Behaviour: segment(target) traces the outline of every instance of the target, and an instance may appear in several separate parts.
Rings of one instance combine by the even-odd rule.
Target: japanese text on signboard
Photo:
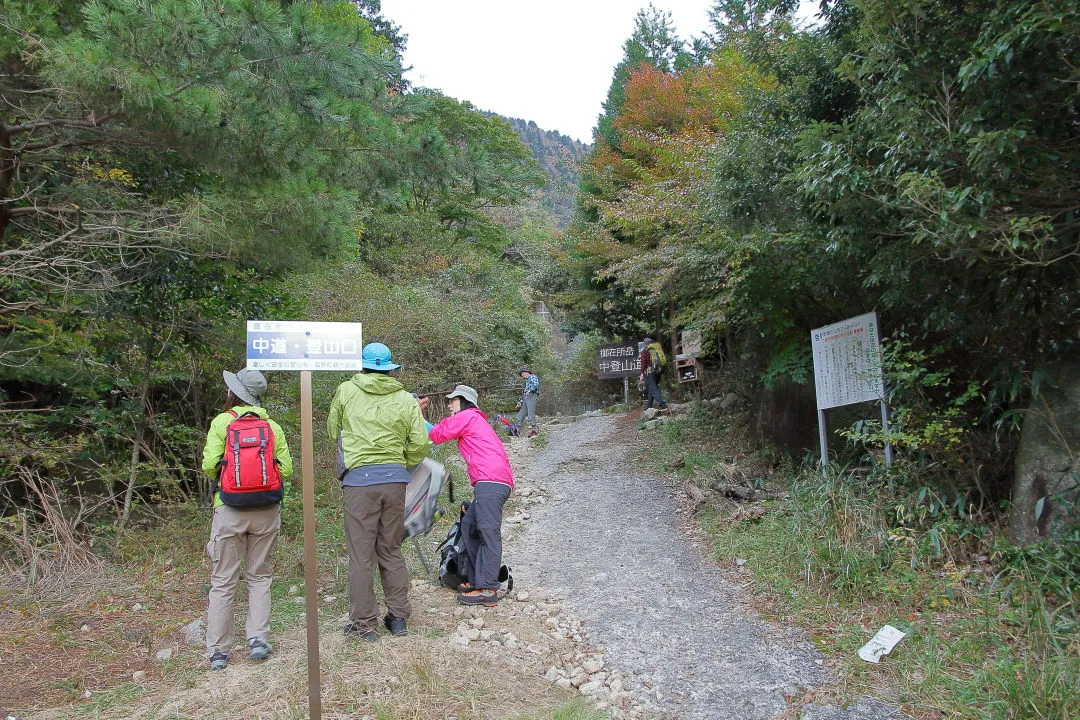
[[[619,343],[619,344],[600,345],[598,352],[597,378],[602,379],[608,379],[635,376],[640,373],[640,358],[637,343]]]
[[[876,313],[868,313],[831,325],[813,330],[811,335],[818,409],[826,409],[861,402],[881,400],[884,396],[878,328]]]
[[[355,371],[361,369],[362,327],[360,323],[337,323],[290,321],[248,321],[247,326],[247,368],[262,370],[322,370]]]

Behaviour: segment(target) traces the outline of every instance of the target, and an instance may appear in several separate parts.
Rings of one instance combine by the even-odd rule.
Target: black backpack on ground
[[[456,590],[463,584],[469,582],[472,568],[464,542],[462,530],[462,522],[465,515],[471,505],[471,501],[462,501],[460,508],[459,517],[448,530],[446,538],[439,546],[440,560],[438,575],[440,583],[445,587]],[[507,582],[507,591],[511,591],[513,587],[513,579],[509,569],[505,564],[500,567],[498,579],[500,583]]]

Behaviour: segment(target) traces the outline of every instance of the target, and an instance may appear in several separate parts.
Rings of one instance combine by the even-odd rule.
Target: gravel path
[[[509,535],[506,557],[513,565],[517,589],[538,589],[559,600],[568,612],[584,621],[590,643],[603,652],[606,665],[632,679],[631,688],[635,701],[647,707],[646,717],[686,720],[796,718],[807,720],[873,720],[904,717],[894,709],[876,701],[860,700],[846,707],[809,705],[798,710],[805,693],[832,681],[824,659],[800,630],[776,628],[747,608],[726,570],[704,561],[680,525],[675,503],[661,480],[639,472],[626,457],[636,429],[609,417],[585,417],[571,424],[549,427],[547,448],[529,450],[522,439],[511,448],[520,486],[542,489],[550,501],[530,508],[530,519]]]

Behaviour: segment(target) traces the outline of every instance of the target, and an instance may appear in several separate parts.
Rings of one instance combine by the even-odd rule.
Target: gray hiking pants
[[[496,590],[501,586],[498,577],[502,561],[502,550],[501,527],[504,506],[511,493],[511,486],[501,482],[479,481],[473,487],[474,499],[462,522],[463,540],[472,571],[469,583],[475,588]]]
[[[394,482],[360,487],[343,486],[345,538],[349,557],[348,579],[349,583],[350,619],[360,630],[375,630],[378,626],[378,606],[374,586],[376,569],[378,570],[388,612],[396,617],[407,619],[411,614],[411,606],[408,595],[409,576],[401,545],[405,537],[404,510],[406,484]]]
[[[652,373],[646,373],[647,386],[648,390],[648,398],[646,408],[651,407],[654,400],[657,402],[659,408],[665,408],[666,404],[660,392],[658,385],[659,376]]]
[[[527,414],[531,427],[536,429],[537,425],[535,411],[538,395],[533,393],[529,393],[524,396],[521,407],[517,416],[516,423],[520,428]]]

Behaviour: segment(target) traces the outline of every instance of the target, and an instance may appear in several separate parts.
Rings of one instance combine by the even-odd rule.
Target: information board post
[[[629,406],[629,376],[624,376],[623,380],[624,392],[624,404]]]
[[[303,502],[304,561],[309,709],[308,720],[321,720],[321,696],[314,493],[312,370],[357,372],[362,369],[362,325],[358,323],[339,323],[292,321],[247,321],[246,368],[259,370],[300,372],[301,431],[301,474]]]

